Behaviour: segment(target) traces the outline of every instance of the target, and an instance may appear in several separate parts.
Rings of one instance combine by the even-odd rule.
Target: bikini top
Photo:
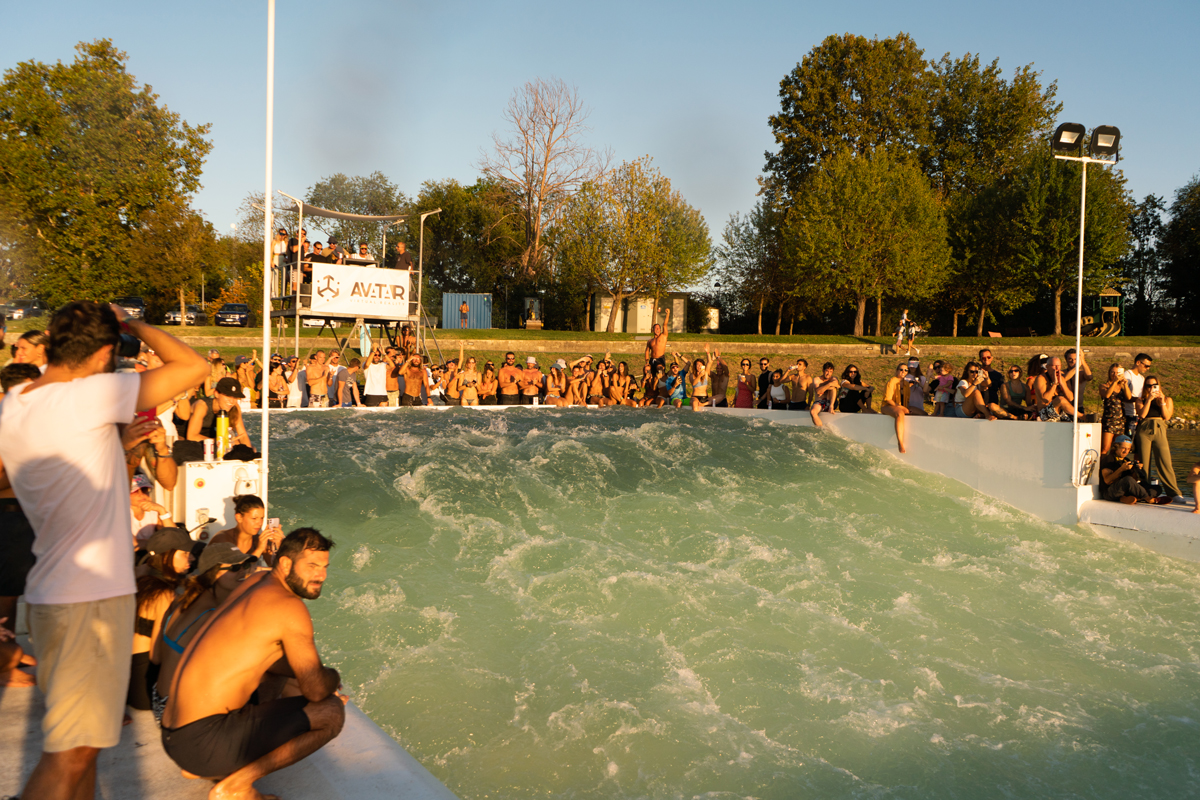
[[[185,636],[190,628],[206,614],[214,609],[210,608],[204,611],[185,627],[176,638],[172,639],[167,632],[171,618],[170,612],[165,619],[162,627],[163,635],[163,642],[171,649],[182,656],[185,648],[179,641]]]

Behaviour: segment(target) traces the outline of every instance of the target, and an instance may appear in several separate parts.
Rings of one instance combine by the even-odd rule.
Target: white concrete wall
[[[1093,498],[1093,487],[1077,488],[1071,484],[1072,425],[1060,423],[989,421],[948,418],[910,417],[907,424],[908,453],[899,454],[892,418],[881,414],[823,414],[820,419],[831,431],[854,441],[872,445],[894,454],[896,458],[915,467],[958,480],[972,488],[1043,519],[1060,524],[1076,525],[1080,504]],[[754,409],[713,409],[722,413],[765,418],[780,424],[812,426],[809,412],[766,411]],[[1081,450],[1099,441],[1101,427],[1097,424],[1080,425]]]

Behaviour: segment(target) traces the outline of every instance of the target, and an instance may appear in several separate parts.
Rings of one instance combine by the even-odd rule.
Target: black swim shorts
[[[649,363],[652,375],[659,366],[666,370],[666,360],[665,355],[660,357],[652,358]]]
[[[165,751],[181,769],[204,778],[222,779],[310,730],[311,726],[304,709],[308,702],[303,696],[280,699],[257,705],[252,702],[237,711],[205,717],[176,729],[162,728],[162,740]]]
[[[499,405],[516,405],[520,404],[520,395],[514,394],[501,394],[498,396],[499,400]]]

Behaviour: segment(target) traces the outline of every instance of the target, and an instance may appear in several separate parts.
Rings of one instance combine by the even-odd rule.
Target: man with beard
[[[315,647],[312,620],[302,600],[319,598],[326,576],[332,542],[313,528],[300,528],[287,535],[279,547],[274,568],[242,593],[234,595],[214,613],[189,644],[175,670],[162,720],[162,742],[167,753],[186,773],[219,781],[210,792],[210,798],[259,796],[252,786],[257,779],[304,759],[337,736],[343,727],[345,712],[338,671],[323,665]]]

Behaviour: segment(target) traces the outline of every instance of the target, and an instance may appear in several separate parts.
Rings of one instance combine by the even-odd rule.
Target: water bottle
[[[216,436],[216,460],[222,460],[230,448],[229,425],[229,419],[228,412],[224,410],[218,410],[216,414],[215,424]]]

